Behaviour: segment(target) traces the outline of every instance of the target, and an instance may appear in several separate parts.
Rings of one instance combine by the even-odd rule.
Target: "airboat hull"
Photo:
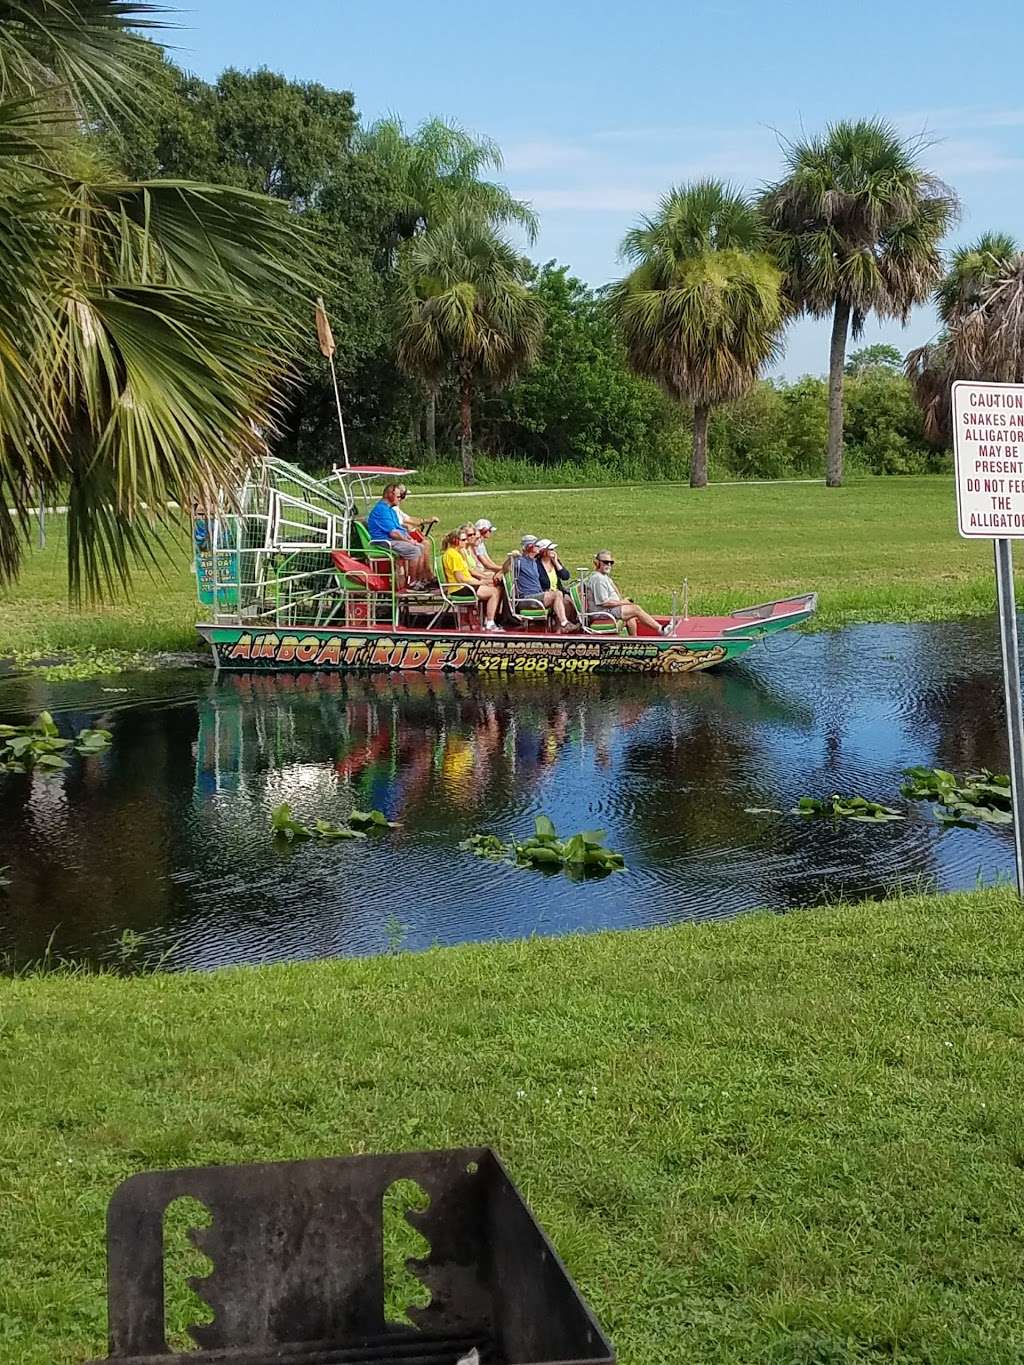
[[[816,609],[815,594],[745,608],[722,617],[692,617],[676,622],[673,635],[624,636],[581,634],[488,633],[483,631],[345,626],[276,627],[239,624],[199,624],[198,631],[211,647],[217,669],[250,672],[351,671],[487,672],[561,675],[620,672],[662,674],[700,671],[737,658],[768,635],[806,621]]]

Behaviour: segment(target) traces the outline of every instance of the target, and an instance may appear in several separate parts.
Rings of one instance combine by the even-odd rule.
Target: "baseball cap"
[[[545,550],[557,548],[557,543],[547,538],[542,538],[536,542],[538,550]]]
[[[475,522],[475,529],[482,531],[492,531],[496,529],[493,523],[489,520],[485,518],[481,518]]]
[[[538,545],[538,537],[528,534],[521,537],[521,542],[522,546]]]

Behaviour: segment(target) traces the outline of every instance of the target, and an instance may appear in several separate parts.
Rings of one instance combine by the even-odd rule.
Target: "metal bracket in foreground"
[[[139,1174],[120,1185],[110,1203],[107,1222],[110,1365],[275,1365],[372,1365],[452,1365],[477,1358],[482,1365],[614,1365],[613,1350],[496,1154],[487,1147],[417,1153],[361,1156],[242,1166],[208,1167]],[[213,1263],[210,1274],[188,1282],[212,1312],[212,1320],[187,1328],[200,1350],[175,1353],[166,1345],[164,1218],[169,1207],[181,1198],[200,1202],[211,1224],[191,1230],[190,1241]],[[385,1307],[385,1196],[412,1181],[426,1199],[403,1216],[429,1246],[429,1252],[404,1264],[429,1292],[427,1306],[406,1309],[411,1326],[389,1322]]]

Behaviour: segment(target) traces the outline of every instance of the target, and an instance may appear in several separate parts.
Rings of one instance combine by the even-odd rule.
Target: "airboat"
[[[384,484],[408,478],[415,470],[383,465],[336,466],[329,478],[317,479],[277,457],[268,457],[252,471],[240,489],[221,494],[213,507],[194,509],[193,528],[198,600],[204,617],[196,629],[210,645],[216,669],[261,672],[397,670],[553,674],[627,672],[660,674],[701,670],[736,658],[766,637],[807,620],[817,608],[814,593],[741,608],[723,616],[690,616],[685,590],[681,609],[660,620],[667,633],[657,634],[639,622],[636,636],[605,612],[587,610],[582,568],[570,586],[578,626],[573,633],[552,633],[545,611],[514,597],[514,584],[506,583],[507,628],[501,633],[484,631],[477,603],[438,575],[436,588],[409,590],[401,587],[396,563],[385,545],[371,543],[364,516]]]

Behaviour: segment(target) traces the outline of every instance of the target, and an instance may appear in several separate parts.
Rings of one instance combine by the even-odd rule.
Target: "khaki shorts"
[[[422,547],[410,540],[400,540],[376,541],[370,544],[384,546],[398,556],[406,560],[419,559],[422,553]]]

